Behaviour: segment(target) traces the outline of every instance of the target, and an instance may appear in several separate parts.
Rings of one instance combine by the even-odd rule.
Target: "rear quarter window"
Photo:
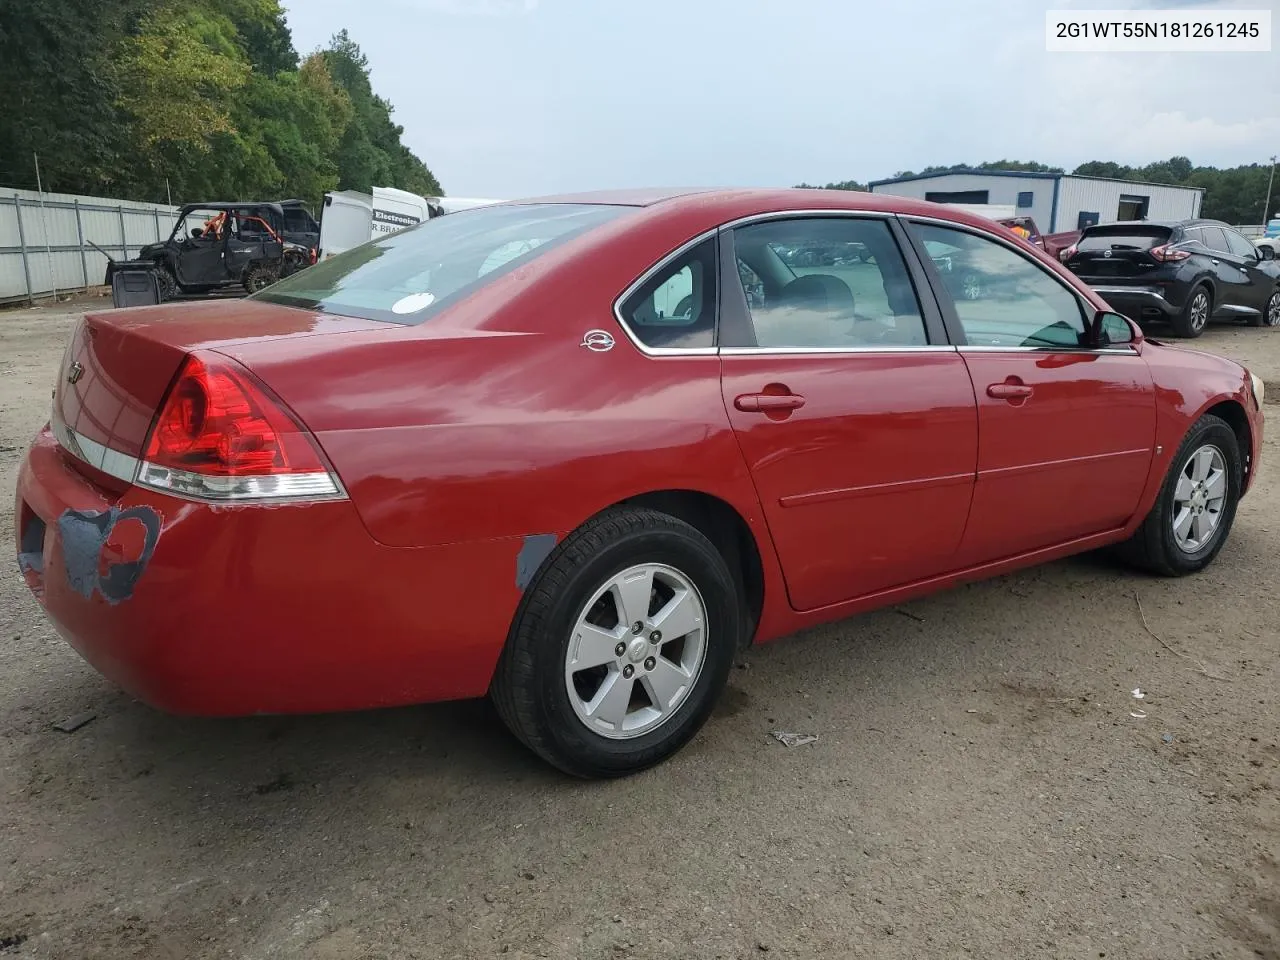
[[[249,298],[340,315],[405,324],[420,323],[499,277],[542,256],[546,252],[620,216],[633,208],[613,205],[579,204],[515,204],[482,207],[433,218],[420,225],[373,240],[292,275]]]

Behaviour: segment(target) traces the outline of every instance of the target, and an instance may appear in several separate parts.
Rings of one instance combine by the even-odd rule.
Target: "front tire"
[[[1262,312],[1256,317],[1251,317],[1249,321],[1251,326],[1266,326],[1273,327],[1280,326],[1280,289],[1273,292]]]
[[[696,527],[651,509],[615,508],[588,522],[557,546],[525,592],[495,674],[490,693],[500,715],[518,739],[549,763],[576,777],[599,778],[625,776],[661,762],[686,744],[708,718],[727,680],[742,629],[742,606],[734,579],[718,549]]]
[[[1226,541],[1235,516],[1243,480],[1242,460],[1238,440],[1233,429],[1219,417],[1209,414],[1197,421],[1188,432],[1177,452],[1152,510],[1130,540],[1119,546],[1120,555],[1134,566],[1165,576],[1182,576],[1202,570],[1212,562]]]
[[[164,302],[172,300],[176,297],[179,291],[179,286],[172,270],[167,264],[162,263],[157,266],[155,272],[159,294],[159,301]]]
[[[1174,330],[1180,338],[1197,338],[1203,333],[1212,314],[1212,296],[1207,287],[1202,284],[1192,290],[1182,311],[1173,321]]]

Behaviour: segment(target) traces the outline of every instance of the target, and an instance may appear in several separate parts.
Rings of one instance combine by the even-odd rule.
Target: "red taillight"
[[[312,266],[317,262],[318,256],[318,250],[315,246],[309,249],[309,262]]]
[[[231,363],[189,355],[166,398],[146,445],[139,483],[206,499],[233,500],[288,497],[321,497],[339,494],[339,488],[309,435],[267,390]]]
[[[1073,244],[1059,252],[1059,256],[1061,261],[1065,262],[1075,256],[1078,251],[1077,244]]]
[[[1168,244],[1152,248],[1149,253],[1152,258],[1160,262],[1173,262],[1187,259],[1191,256],[1191,252],[1185,248],[1180,249],[1175,246]]]

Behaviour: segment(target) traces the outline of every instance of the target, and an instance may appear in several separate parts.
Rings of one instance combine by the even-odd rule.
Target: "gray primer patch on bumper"
[[[89,600],[96,589],[112,605],[129,598],[152,556],[160,535],[161,517],[153,508],[142,506],[124,509],[114,506],[106,511],[86,511],[66,510],[57,520],[61,541],[67,582],[77,593]],[[99,573],[102,549],[114,528],[121,520],[138,520],[146,532],[143,550],[137,560],[112,564],[104,575]]]
[[[528,586],[539,567],[556,545],[557,539],[555,534],[529,535],[523,539],[523,544],[516,558],[516,586],[523,591]]]

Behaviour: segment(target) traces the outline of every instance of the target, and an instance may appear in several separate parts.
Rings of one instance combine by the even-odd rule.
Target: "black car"
[[[1196,219],[1170,222],[1138,221],[1113,223],[1086,227],[1077,243],[1061,254],[1066,266],[1085,281],[1118,311],[1141,323],[1157,320],[1169,321],[1179,337],[1199,337],[1210,319],[1241,320],[1255,326],[1280,326],[1280,267],[1271,251],[1257,247],[1227,224],[1214,220]]]

